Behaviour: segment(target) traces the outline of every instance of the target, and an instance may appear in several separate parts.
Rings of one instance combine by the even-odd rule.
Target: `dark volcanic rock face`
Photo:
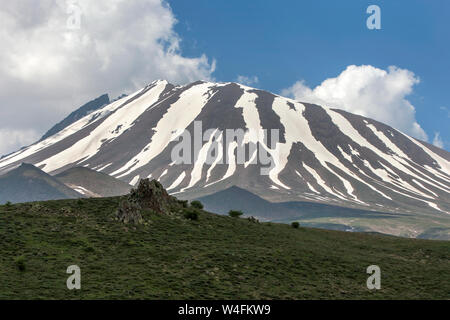
[[[269,201],[308,201],[377,211],[447,215],[450,211],[450,153],[410,137],[380,122],[340,110],[299,102],[235,83],[215,83],[199,81],[185,86],[175,86],[163,81],[155,81],[141,90],[97,110],[73,123],[56,134],[16,153],[0,159],[0,173],[9,171],[25,161],[53,174],[75,167],[83,166],[112,176],[133,185],[146,178],[156,179],[171,193],[186,199],[197,198],[236,186],[254,193]],[[184,138],[185,134],[189,137],[187,162],[179,163],[174,161],[172,152]],[[227,140],[227,130],[245,132],[243,139]],[[253,146],[265,151],[270,162],[263,162],[264,157],[251,151]],[[207,155],[213,150],[217,161],[206,162]],[[240,150],[245,152],[245,162],[237,161]],[[267,169],[265,175],[260,169]]]
[[[119,221],[124,223],[141,224],[143,221],[142,213],[141,212],[142,208],[136,203],[127,200],[123,200],[120,204],[118,209],[116,213],[116,216]]]
[[[182,207],[182,204],[174,197],[169,195],[160,183],[156,180],[142,179],[139,183],[137,188],[132,189],[126,200],[121,201],[120,205],[116,214],[119,221],[126,223],[132,223],[137,224],[142,223],[143,219],[142,212],[144,211],[162,214],[168,214]]]
[[[146,179],[142,179],[139,183],[137,188],[131,190],[131,192],[128,198],[132,202],[136,203],[144,210],[150,210],[159,213],[167,213],[172,210],[174,206],[178,206],[179,203],[175,197],[169,195],[162,185],[162,184],[155,180]]]

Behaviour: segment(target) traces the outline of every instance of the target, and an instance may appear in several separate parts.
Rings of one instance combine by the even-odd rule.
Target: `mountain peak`
[[[41,137],[40,141],[44,140],[49,137],[56,134],[80,119],[86,116],[104,106],[110,103],[110,99],[108,94],[103,94],[98,97],[90,101],[71,113],[64,119],[58,123],[49,130]]]
[[[21,202],[26,202],[46,200],[66,199],[71,198],[78,198],[83,197],[81,194],[71,189],[55,178],[44,172],[32,164],[26,163],[21,163],[18,167],[8,172],[0,177],[0,204],[9,201],[14,203]]]
[[[182,86],[173,86],[165,80],[155,80],[152,84],[126,97],[108,104],[74,122],[53,136],[0,160],[0,171],[6,172],[21,162],[29,162],[50,173],[56,173],[72,167],[84,166],[134,185],[141,179],[149,177],[159,180],[170,192],[188,195],[192,198],[222,190],[234,185],[272,201],[304,201],[324,203],[347,207],[408,213],[414,210],[442,215],[450,211],[450,154],[431,147],[379,122],[340,110],[300,102],[234,82],[220,83],[198,81]],[[200,141],[199,148],[188,148],[189,153],[181,165],[175,165],[172,152],[179,142],[172,134],[177,131],[187,133],[193,143]],[[236,133],[240,131],[244,135],[241,144],[226,140],[227,130]],[[208,162],[206,155],[217,144],[217,161]],[[222,135],[222,140],[215,144],[207,135],[211,130]],[[242,162],[239,156],[240,147],[250,151],[253,146],[259,150],[251,155],[247,150]]]

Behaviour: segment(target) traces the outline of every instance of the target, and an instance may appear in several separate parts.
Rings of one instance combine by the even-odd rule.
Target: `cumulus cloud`
[[[18,146],[23,146],[29,143],[29,141],[36,141],[39,137],[39,133],[32,129],[24,129],[20,130],[10,129],[6,129],[0,128],[0,142],[1,140],[0,151],[5,151],[2,153],[0,152],[0,157],[8,152],[8,150],[16,150]]]
[[[435,132],[434,139],[433,137],[433,142],[432,142],[434,146],[441,148],[444,148],[444,143],[441,137],[439,132]]]
[[[247,76],[239,75],[237,78],[236,82],[237,82],[244,85],[250,86],[255,85],[259,83],[259,80],[257,76]]]
[[[385,70],[368,65],[357,66],[351,64],[337,77],[327,79],[315,88],[308,87],[304,81],[299,81],[287,89],[282,90],[282,95],[289,96],[301,101],[320,104],[345,110],[349,112],[365,116],[387,124],[405,133],[420,139],[428,140],[426,133],[417,122],[415,118],[415,108],[406,98],[413,90],[413,86],[420,81],[411,71],[392,66]]]
[[[0,54],[0,100],[2,104],[0,110],[0,154],[11,151],[21,145],[33,142],[36,136],[31,131],[41,134],[75,108],[103,93],[109,93],[112,97],[135,90],[156,79],[166,79],[174,83],[180,84],[200,79],[211,79],[216,64],[204,55],[186,58],[180,51],[180,37],[174,30],[176,19],[169,5],[163,0],[143,0],[139,1],[119,0],[68,0],[17,0],[4,2],[0,8],[0,40],[2,47]]]

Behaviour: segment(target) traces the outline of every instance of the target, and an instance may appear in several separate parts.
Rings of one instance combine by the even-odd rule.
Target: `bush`
[[[248,217],[247,220],[253,223],[259,223],[259,220],[252,216],[250,217]]]
[[[24,256],[19,256],[21,257],[17,257],[15,260],[16,267],[17,267],[19,271],[24,272],[26,269],[25,260]]]
[[[191,205],[193,208],[200,209],[200,210],[204,208],[203,204],[199,201],[197,200],[195,200],[191,202]]]
[[[188,206],[188,200],[178,200],[178,203],[182,205],[181,206],[184,208],[187,208]]]
[[[11,207],[12,203],[9,201],[8,200],[5,204],[6,207]]]
[[[299,222],[292,222],[291,225],[293,228],[298,229],[300,226]]]
[[[243,212],[239,210],[230,210],[228,214],[231,217],[237,218],[241,216],[242,214],[243,216]]]
[[[198,220],[198,212],[194,209],[188,208],[190,209],[185,209],[183,215],[186,219],[193,220]]]

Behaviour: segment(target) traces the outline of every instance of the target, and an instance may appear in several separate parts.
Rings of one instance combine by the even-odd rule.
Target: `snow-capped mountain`
[[[264,91],[233,83],[196,82],[181,87],[159,80],[132,94],[94,111],[55,134],[45,139],[0,160],[0,174],[9,171],[24,162],[33,164],[48,173],[55,174],[72,167],[83,166],[111,175],[133,185],[141,178],[151,177],[159,180],[170,191],[180,197],[193,198],[208,195],[235,185],[271,201],[308,201],[390,212],[416,212],[442,214],[450,214],[450,153],[408,136],[380,122],[340,110],[296,101]],[[173,151],[180,142],[182,132],[189,132],[191,137],[197,137],[200,131],[202,141],[192,142],[193,162],[178,164],[173,159]],[[247,129],[243,141],[219,139],[229,129]],[[258,162],[252,163],[256,156],[252,146],[264,149],[269,155],[271,166]],[[237,161],[237,149],[243,146],[247,147],[245,163]],[[211,164],[205,160],[215,145],[217,147],[216,160]],[[271,143],[273,128],[279,131],[278,139]],[[266,139],[262,133],[264,129],[269,130]],[[267,168],[267,175],[261,174],[263,168]]]

